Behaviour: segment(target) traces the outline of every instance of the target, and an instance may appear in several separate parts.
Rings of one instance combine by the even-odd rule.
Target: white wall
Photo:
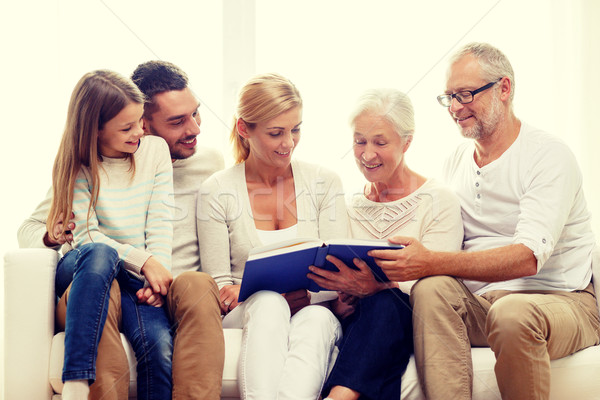
[[[461,139],[445,110],[438,105],[434,97],[443,91],[447,55],[468,41],[489,41],[508,54],[516,73],[515,114],[530,123],[556,133],[570,143],[582,166],[588,200],[594,216],[600,215],[600,191],[595,184],[600,163],[595,151],[600,143],[600,123],[597,114],[597,98],[600,93],[600,29],[594,26],[600,18],[600,2],[593,0],[475,0],[414,2],[389,0],[335,0],[325,1],[229,0],[224,3],[207,0],[140,1],[36,0],[0,6],[1,76],[0,114],[2,125],[0,160],[4,187],[1,206],[0,254],[17,246],[15,234],[20,222],[31,212],[49,187],[51,167],[63,126],[69,95],[79,76],[92,69],[107,68],[129,75],[139,62],[160,58],[176,63],[189,73],[193,87],[202,101],[202,140],[229,152],[227,137],[233,109],[233,89],[255,72],[277,71],[295,81],[305,100],[303,135],[296,157],[324,163],[341,173],[347,191],[360,190],[363,180],[353,163],[347,117],[358,94],[368,87],[392,86],[408,92],[416,109],[417,132],[407,158],[410,166],[424,175],[437,175],[445,154]],[[598,218],[594,219],[595,231],[600,232]]]

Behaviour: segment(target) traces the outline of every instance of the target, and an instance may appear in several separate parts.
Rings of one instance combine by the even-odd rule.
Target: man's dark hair
[[[156,106],[153,102],[153,98],[157,94],[168,91],[185,89],[188,85],[188,78],[186,73],[178,67],[170,62],[158,60],[153,60],[138,65],[131,77],[132,80],[144,94],[147,99],[144,109],[144,116],[149,119],[152,113],[156,112]]]

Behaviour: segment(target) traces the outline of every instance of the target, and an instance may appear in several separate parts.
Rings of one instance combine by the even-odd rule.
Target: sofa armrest
[[[8,400],[33,399],[51,399],[52,393],[48,379],[48,363],[52,338],[54,333],[54,309],[55,305],[54,276],[58,255],[57,251],[46,249],[20,249],[6,253],[4,258],[5,328],[5,354],[4,398]]]
[[[600,313],[600,246],[596,245],[592,253],[592,280],[596,294],[596,298],[598,306]]]

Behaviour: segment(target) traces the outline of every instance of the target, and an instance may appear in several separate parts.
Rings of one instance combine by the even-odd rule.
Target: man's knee
[[[195,271],[186,271],[175,278],[170,288],[175,294],[180,293],[189,292],[197,294],[213,293],[218,293],[218,288],[215,282],[211,276],[203,272]]]
[[[444,298],[447,296],[457,293],[458,286],[460,285],[456,278],[443,275],[439,275],[435,276],[431,276],[423,278],[417,281],[411,290],[410,299],[412,305],[414,306],[423,301],[430,302],[437,298]]]
[[[488,341],[492,347],[499,341],[507,341],[518,342],[519,339],[534,340],[545,340],[543,317],[540,313],[538,308],[534,303],[530,302],[526,295],[520,294],[511,294],[503,297],[493,303],[488,313],[486,324],[486,332],[488,336]]]
[[[219,290],[214,280],[208,274],[196,271],[187,271],[176,277],[171,286],[167,298],[167,304],[172,317],[178,319],[190,309],[199,310],[205,310],[208,312],[215,310],[220,316],[219,297]]]

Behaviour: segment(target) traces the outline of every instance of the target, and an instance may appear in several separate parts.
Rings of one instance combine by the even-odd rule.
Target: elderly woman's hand
[[[331,309],[334,314],[341,320],[353,314],[356,308],[356,304],[358,300],[358,297],[340,292],[338,294],[338,298],[334,300],[331,304]]]
[[[358,270],[350,268],[344,263],[336,257],[328,255],[327,260],[331,262],[338,268],[339,272],[330,271],[312,266],[309,267],[311,272],[307,276],[322,287],[330,290],[334,290],[361,298],[369,296],[389,287],[388,283],[379,282],[375,278],[371,270],[365,262],[356,258],[353,261]]]

